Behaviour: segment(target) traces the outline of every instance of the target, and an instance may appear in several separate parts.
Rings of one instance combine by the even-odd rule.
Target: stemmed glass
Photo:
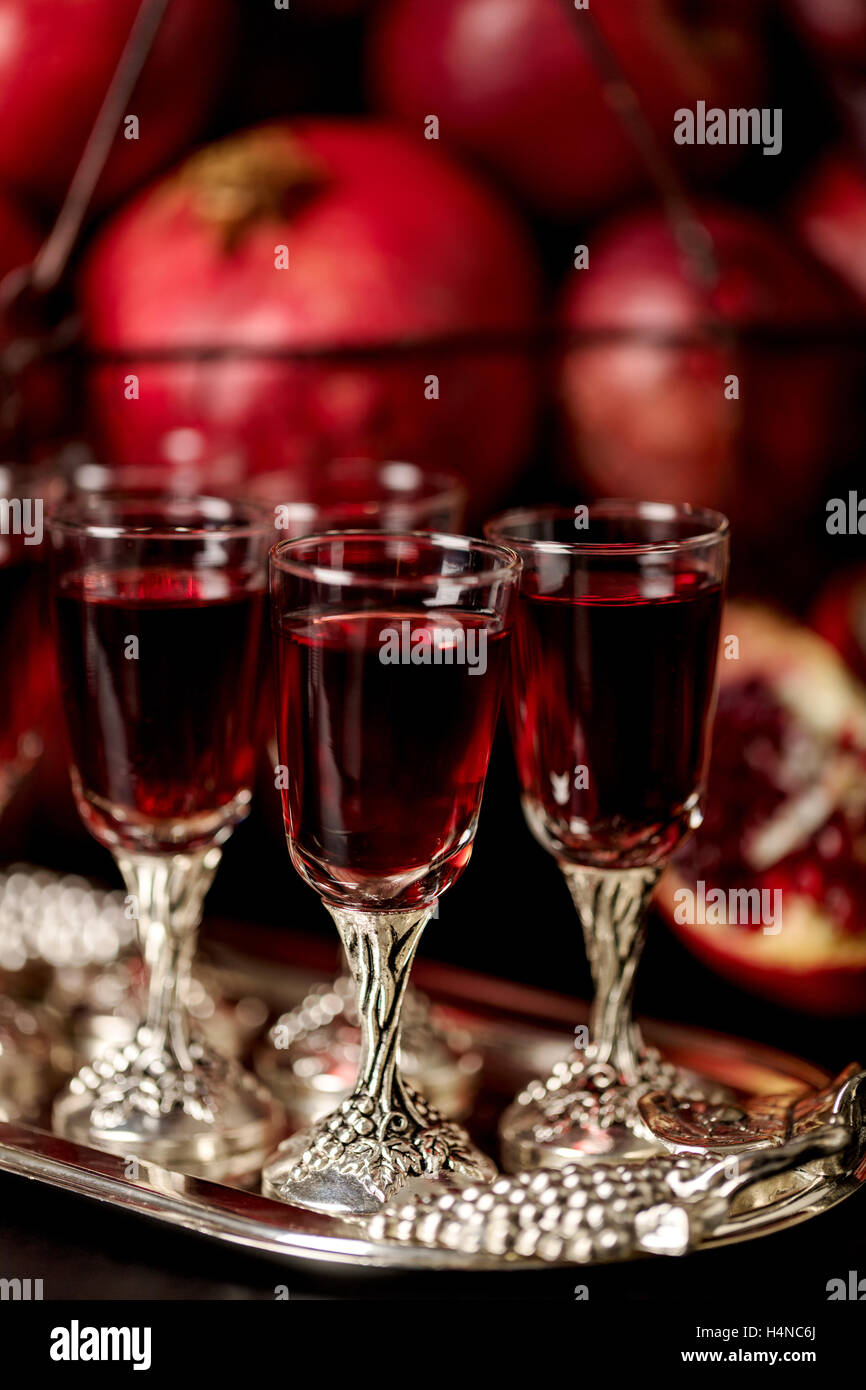
[[[428,471],[408,461],[347,458],[328,460],[304,472],[277,470],[256,474],[244,486],[244,495],[267,506],[272,512],[278,537],[287,539],[334,530],[368,529],[402,532],[419,530],[455,533],[462,525],[467,497],[465,486],[455,475]]]
[[[650,1089],[685,1095],[715,1094],[644,1046],[632,1017],[632,997],[650,898],[665,862],[686,835],[701,823],[721,614],[727,572],[728,524],[721,514],[678,505],[602,500],[587,508],[542,507],[505,513],[487,524],[487,536],[516,550],[524,562],[513,649],[509,711],[525,816],[533,834],[561,866],[581,921],[595,988],[588,1042],[577,1029],[573,1055],[544,1080],[533,1081],[502,1118],[504,1160],[511,1166],[559,1165],[581,1159],[637,1160],[660,1147],[641,1121],[637,1101]]]
[[[0,639],[5,674],[0,686],[0,814],[4,810],[24,778],[32,770],[42,753],[42,737],[52,695],[52,656],[49,626],[44,619],[46,530],[48,516],[57,503],[62,485],[58,476],[47,468],[0,462]]]
[[[271,599],[276,662],[279,750],[286,777],[282,808],[291,858],[300,875],[317,890],[336,923],[354,980],[363,1036],[359,1072],[353,1092],[330,1117],[286,1141],[265,1169],[263,1191],[301,1206],[352,1214],[373,1212],[404,1184],[446,1175],[457,1183],[488,1178],[495,1170],[458,1125],[445,1120],[403,1080],[398,1060],[401,1007],[417,943],[439,896],[456,880],[469,861],[502,690],[519,562],[512,552],[490,543],[446,535],[346,532],[277,543],[271,553]]]
[[[46,592],[45,540],[48,515],[59,500],[63,483],[50,466],[0,461],[0,690],[0,817],[5,831],[11,802],[41,758],[55,690],[50,628],[44,617]],[[57,1029],[47,1010],[20,1001],[23,990],[18,976],[0,974],[0,990],[8,990],[8,998],[0,993],[0,1116],[9,1119],[38,1111],[57,1082],[50,1058],[59,1041]]]
[[[334,530],[430,531],[456,533],[461,531],[467,498],[465,486],[456,475],[424,469],[408,461],[356,457],[329,459],[295,470],[280,469],[259,473],[246,482],[243,495],[267,507],[273,519],[276,539],[288,539]],[[277,1020],[270,1039],[288,1039],[284,1046],[263,1045],[256,1054],[256,1068],[294,1116],[329,1108],[346,1087],[343,1079],[352,1062],[358,1026],[354,1008],[354,989],[349,975],[345,973],[321,987],[326,1006],[311,1011],[304,1002]],[[462,1104],[467,1086],[453,1049],[432,1017],[428,1001],[410,987],[405,1004],[413,1016],[413,1059],[419,1079],[436,1082],[453,1103]],[[277,759],[270,683],[263,692],[263,716],[272,767]]]
[[[111,852],[125,882],[149,977],[146,1018],[130,1045],[83,1068],[54,1106],[54,1127],[75,1140],[187,1170],[235,1178],[250,1172],[273,1144],[280,1127],[279,1109],[257,1080],[204,1045],[190,1030],[185,1001],[203,902],[232,829],[248,814],[254,765],[254,724],[258,645],[265,599],[265,557],[270,523],[255,507],[215,498],[183,498],[145,489],[72,495],[51,519],[55,617],[62,690],[71,747],[73,788],[84,825]]]

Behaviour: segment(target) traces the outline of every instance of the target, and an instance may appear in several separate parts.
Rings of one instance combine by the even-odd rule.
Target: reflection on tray
[[[26,1043],[32,1060],[13,1088],[0,1060],[0,1167],[221,1239],[287,1257],[399,1268],[509,1268],[560,1260],[575,1263],[685,1250],[758,1235],[813,1216],[855,1191],[863,1175],[862,1075],[853,1066],[835,1082],[812,1065],[762,1046],[673,1025],[646,1023],[647,1039],[681,1066],[693,1068],[735,1092],[735,1108],[686,1112],[662,1096],[645,1098],[646,1122],[677,1153],[629,1171],[527,1173],[459,1193],[408,1187],[372,1222],[344,1221],[257,1195],[258,1172],[235,1174],[232,1184],[189,1174],[73,1144],[47,1130],[51,1099],[84,1052],[93,1058],[107,1038],[116,1047],[135,1016],[141,969],[122,931],[116,935],[115,959],[106,959],[105,895],[79,880],[64,900],[52,876],[40,870],[29,888],[29,919],[20,970],[5,974],[0,1029]],[[568,999],[433,964],[417,972],[431,1003],[419,999],[417,1019],[449,1041],[452,1058],[470,1060],[451,1102],[465,1112],[472,1093],[470,1125],[475,1140],[492,1153],[499,1114],[515,1092],[566,1054],[577,1006]],[[250,931],[223,931],[200,972],[194,1003],[201,1027],[218,1031],[223,1048],[256,1059],[261,1072],[275,1072],[274,1024],[326,1000],[328,966],[284,963],[316,958],[317,945],[258,933],[256,959],[236,948],[250,943]],[[39,905],[56,916],[63,900],[84,917],[91,892],[103,913],[98,961],[41,961],[31,943],[49,937],[35,929]],[[764,1147],[743,1152],[737,1141],[737,1111],[764,1125]],[[0,926],[9,942],[9,917],[0,894]],[[294,1124],[308,1115],[309,1097],[302,1097]],[[347,1018],[347,1058],[353,1021]]]

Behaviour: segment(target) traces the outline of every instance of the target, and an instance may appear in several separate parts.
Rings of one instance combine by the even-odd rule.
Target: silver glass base
[[[178,1171],[222,1181],[250,1181],[285,1129],[284,1112],[261,1084],[234,1061],[226,1059],[198,1040],[189,1044],[189,1067],[179,1067],[170,1053],[151,1046],[146,1029],[141,1029],[134,1041],[120,1051],[99,1056],[83,1067],[55,1102],[52,1118],[55,1130],[68,1138],[137,1160],[153,1162]]]
[[[0,1121],[10,1122],[21,1119],[36,1120],[69,1069],[71,1054],[56,1015],[41,1005],[0,996]]]
[[[147,975],[139,955],[126,955],[108,965],[83,969],[61,969],[56,972],[47,996],[58,1012],[68,1019],[78,1066],[91,1062],[104,1053],[119,1053],[134,1041],[147,1007]],[[185,1011],[197,1033],[205,1043],[224,1056],[239,1057],[251,1040],[243,1031],[235,1008],[223,998],[201,967],[185,981],[184,996]]]
[[[655,1049],[640,1048],[637,1079],[627,1082],[611,1064],[596,1061],[593,1045],[558,1064],[545,1080],[533,1080],[503,1114],[499,1128],[503,1168],[511,1172],[538,1167],[563,1168],[576,1163],[599,1164],[641,1163],[664,1150],[664,1145],[655,1137],[642,1118],[639,1107],[640,1099],[649,1092],[664,1092],[679,1098],[700,1097],[719,1105],[731,1101],[731,1092],[663,1059]]]
[[[262,1193],[302,1207],[344,1215],[365,1216],[377,1211],[398,1192],[406,1188],[417,1193],[435,1179],[454,1187],[495,1178],[496,1166],[473,1145],[464,1129],[444,1118],[406,1085],[401,1082],[402,1106],[384,1113],[370,1095],[356,1091],[329,1117],[285,1141],[263,1171]]]
[[[350,1095],[357,1078],[361,1052],[361,1026],[352,979],[344,974],[332,981],[315,985],[295,1008],[281,1015],[255,1052],[255,1070],[298,1127],[308,1126],[327,1116]],[[403,1002],[399,1050],[401,1071],[408,1083],[450,1119],[468,1115],[479,1084],[482,1058],[462,1029],[443,1030],[434,1018],[428,997],[409,986]]]

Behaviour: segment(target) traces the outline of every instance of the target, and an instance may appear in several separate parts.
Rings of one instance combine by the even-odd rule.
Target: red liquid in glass
[[[281,761],[288,769],[288,787],[282,792],[285,823],[295,866],[325,897],[338,903],[396,909],[427,902],[457,877],[469,858],[499,704],[508,633],[490,631],[490,616],[440,610],[431,613],[378,611],[285,620],[275,633],[280,699],[278,726]],[[382,663],[383,633],[405,631],[420,644],[429,640],[430,664]],[[471,656],[483,653],[486,669],[459,660],[460,651]],[[450,643],[442,628],[463,635]]]
[[[92,832],[104,842],[134,848],[189,848],[211,842],[216,829],[239,818],[231,803],[248,800],[253,773],[256,664],[264,594],[257,578],[227,570],[140,570],[77,573],[64,577],[55,599],[62,685],[81,813]]]
[[[564,590],[533,593],[534,574],[526,575],[518,607],[510,707],[514,743],[527,816],[536,835],[550,851],[578,863],[643,865],[664,858],[686,833],[704,776],[721,612],[721,587],[700,571],[629,573],[611,571],[570,577]]]
[[[42,749],[41,735],[53,690],[54,667],[49,623],[43,603],[44,593],[42,567],[35,563],[17,539],[0,537],[0,548],[4,562],[0,563],[0,652],[4,673],[0,688],[0,809],[21,778],[35,763]]]

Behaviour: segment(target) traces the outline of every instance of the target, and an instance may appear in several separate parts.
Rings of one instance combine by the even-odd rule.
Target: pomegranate
[[[35,229],[30,224],[23,212],[6,195],[0,195],[0,350],[7,347],[13,335],[9,312],[14,308],[17,276],[13,278],[10,273],[25,269],[32,261],[39,247],[39,239]]]
[[[837,649],[849,667],[862,682],[866,683],[866,568],[860,567],[833,577],[820,594],[811,614],[811,624],[822,637]]]
[[[866,5],[863,0],[788,0],[788,7],[795,25],[807,40],[808,44],[833,64],[852,65],[866,65]]]
[[[623,5],[620,0],[596,0],[571,16],[561,0],[388,0],[374,14],[369,53],[369,83],[374,101],[420,130],[431,113],[439,118],[441,136],[484,162],[540,211],[560,217],[599,210],[644,185],[647,177],[634,143],[605,94],[587,30],[597,25],[616,55],[659,139],[680,158],[718,168],[733,148],[673,146],[674,110],[705,100],[708,106],[752,106],[763,84],[753,5],[705,0],[686,6],[675,0],[641,0],[640,4]]]
[[[816,257],[822,261],[853,289],[866,305],[866,175],[860,162],[853,155],[841,150],[827,155],[797,195],[793,210],[795,224],[802,239]]]
[[[24,214],[7,196],[0,196],[0,282],[9,271],[24,267],[31,262],[39,246],[39,241],[37,233]]]
[[[308,11],[311,18],[320,19],[327,19],[352,15],[356,15],[368,7],[370,0],[296,0],[297,11],[302,14]]]
[[[138,0],[0,0],[0,180],[51,208],[63,197],[101,104],[140,4]],[[171,0],[128,108],[139,120],[138,138],[129,138],[121,131],[100,183],[98,201],[107,202],[138,183],[179,152],[198,130],[219,79],[233,26],[233,0]]]
[[[40,238],[35,228],[18,206],[5,195],[0,195],[0,434],[6,454],[0,454],[0,464],[8,457],[18,458],[25,441],[29,452],[36,451],[61,428],[64,412],[62,377],[55,364],[32,356],[34,326],[23,303],[27,296],[25,272],[39,250]]]
[[[730,604],[723,625],[723,658],[731,634],[739,640],[739,660],[721,660],[720,689],[703,826],[681,850],[663,877],[657,901],[678,937],[702,960],[724,976],[766,997],[813,1013],[855,1012],[866,1007],[866,691],[854,681],[835,652],[818,636],[765,608]],[[683,888],[709,903],[711,891],[721,889],[729,905],[733,890],[765,891],[762,917],[725,910],[692,912]]]
[[[303,467],[328,456],[405,458],[463,473],[479,507],[489,507],[523,459],[530,439],[535,395],[534,372],[525,354],[480,350],[453,352],[434,339],[526,329],[536,313],[536,268],[522,231],[488,191],[422,140],[374,123],[314,119],[260,127],[207,148],[124,210],[96,241],[84,270],[80,295],[89,346],[122,359],[95,369],[91,402],[107,458],[129,463],[215,461],[237,457],[244,472]],[[148,361],[146,353],[191,353],[198,349],[239,349],[247,356],[210,360]],[[341,360],[315,360],[318,350],[346,349]],[[313,354],[306,362],[280,358],[285,353]],[[129,376],[138,378],[137,399],[129,399]]]
[[[603,495],[644,496],[651,476],[653,494],[668,500],[697,502],[724,510],[736,524],[740,536],[764,538],[772,532],[783,497],[786,525],[807,514],[819,493],[826,466],[842,448],[851,369],[848,359],[819,340],[810,347],[808,333],[835,328],[848,312],[843,294],[821,268],[787,245],[783,231],[744,211],[707,204],[698,211],[714,246],[719,272],[715,286],[706,292],[687,268],[664,213],[652,208],[623,217],[591,239],[589,268],[573,271],[563,291],[562,323],[587,338],[564,353],[559,388],[572,466],[590,489]]]

